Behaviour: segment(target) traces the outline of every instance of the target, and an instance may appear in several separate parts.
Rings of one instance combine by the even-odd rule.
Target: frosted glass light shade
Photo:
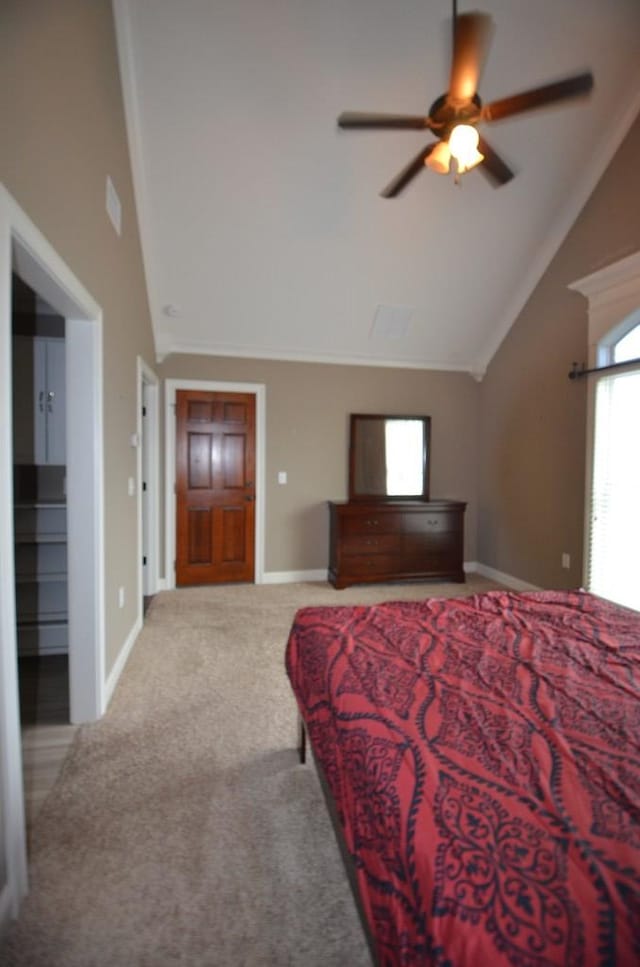
[[[451,152],[448,144],[441,140],[434,148],[425,160],[425,165],[431,170],[441,174],[446,174],[450,171]]]
[[[459,124],[452,131],[449,138],[449,148],[452,156],[456,159],[459,173],[470,169],[482,161],[484,157],[477,149],[479,138],[477,130],[472,125]]]

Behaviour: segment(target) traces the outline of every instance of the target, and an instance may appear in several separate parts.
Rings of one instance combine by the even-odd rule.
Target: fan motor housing
[[[482,101],[477,93],[470,99],[458,105],[445,94],[436,99],[430,107],[427,126],[435,135],[442,139],[447,140],[452,129],[458,124],[476,125],[481,119]]]

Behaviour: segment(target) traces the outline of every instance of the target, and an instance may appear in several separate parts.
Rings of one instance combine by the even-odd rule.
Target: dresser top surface
[[[344,510],[356,511],[361,509],[364,513],[373,508],[378,512],[393,511],[427,511],[463,509],[468,505],[464,501],[441,498],[443,499],[432,499],[428,501],[399,499],[377,500],[358,500],[328,501],[329,507]]]

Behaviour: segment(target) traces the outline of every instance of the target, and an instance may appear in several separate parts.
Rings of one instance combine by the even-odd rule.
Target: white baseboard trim
[[[476,561],[471,561],[463,563],[465,573],[477,573],[517,591],[536,591],[541,590],[539,587]],[[262,583],[267,584],[286,583],[328,581],[327,570],[321,569],[319,570],[264,572]]]
[[[117,659],[105,683],[104,698],[104,711],[106,711],[118,681],[123,671],[133,646],[142,627],[142,618],[138,617],[135,622],[121,649]]]
[[[465,565],[465,570],[472,570],[483,576],[502,584],[511,589],[517,591],[540,591],[540,587],[520,579],[478,562],[472,562],[473,566]]]
[[[268,584],[287,583],[327,581],[327,569],[319,569],[317,570],[291,571],[273,572],[265,572],[261,583]]]
[[[8,884],[4,884],[0,893],[0,942],[1,942],[12,918],[13,898]]]

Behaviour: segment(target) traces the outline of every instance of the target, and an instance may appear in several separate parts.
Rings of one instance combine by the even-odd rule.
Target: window
[[[640,433],[638,426],[640,419],[640,363],[636,368],[600,377],[596,386],[593,464],[588,563],[588,588],[594,593],[640,611],[640,570],[638,563],[640,552]],[[609,361],[618,363],[640,358],[640,322],[609,345]]]
[[[613,345],[611,354],[612,358],[612,362],[618,363],[636,359],[640,359],[640,324],[637,324]]]

